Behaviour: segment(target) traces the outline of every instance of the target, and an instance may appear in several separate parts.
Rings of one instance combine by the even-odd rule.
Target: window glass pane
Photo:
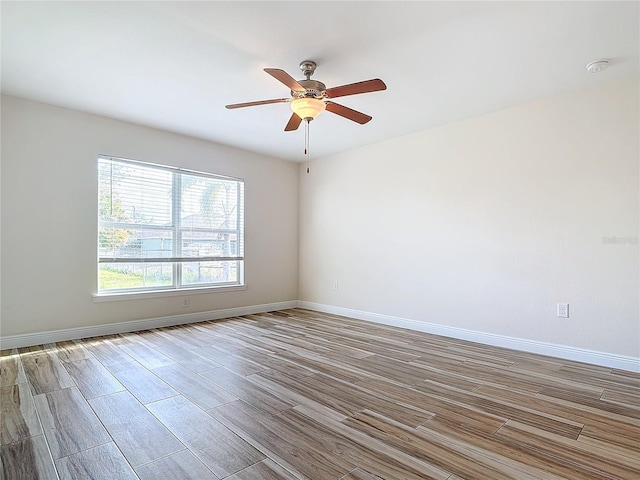
[[[173,256],[173,230],[157,229],[131,228],[124,229],[108,227],[101,227],[99,230],[99,258],[167,258]]]
[[[132,236],[132,231],[128,229],[109,226],[99,226],[98,239],[99,257],[116,257],[121,248],[125,248]]]
[[[173,284],[173,263],[103,263],[99,265],[99,290],[127,289],[136,289],[169,286]]]
[[[186,262],[182,263],[182,281],[183,285],[195,285],[215,283],[238,283],[239,279],[239,261],[216,261],[214,262]]]
[[[223,232],[214,233],[203,231],[183,230],[182,235],[182,257],[196,257],[217,256],[226,257],[238,255],[238,248],[237,233],[221,233]]]
[[[238,182],[225,180],[183,175],[182,180],[182,201],[181,222],[182,228],[217,229],[238,229]]]
[[[149,167],[106,161],[101,161],[99,166],[100,172],[99,190],[100,194],[100,221],[105,222],[113,222],[165,226],[171,226],[172,190],[172,172]]]

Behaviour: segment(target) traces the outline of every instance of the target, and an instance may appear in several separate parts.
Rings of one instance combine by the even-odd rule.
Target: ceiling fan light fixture
[[[291,110],[302,119],[310,121],[316,118],[326,109],[326,105],[324,101],[315,98],[307,97],[297,98],[291,102]]]

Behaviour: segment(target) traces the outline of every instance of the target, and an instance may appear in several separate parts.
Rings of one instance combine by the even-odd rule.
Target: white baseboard
[[[297,301],[287,301],[275,303],[223,309],[204,312],[185,314],[100,325],[80,327],[27,334],[0,337],[0,349],[11,349],[75,339],[131,332],[156,328],[239,316],[295,308],[299,305]]]
[[[640,358],[602,352],[506,336],[441,325],[392,316],[362,311],[346,308],[304,301],[298,301],[299,308],[311,310],[354,318],[448,337],[518,350],[613,368],[629,371],[640,372]]]
[[[169,326],[178,325],[295,308],[300,308],[349,317],[412,330],[518,350],[640,373],[640,358],[602,352],[476,331],[424,322],[398,317],[346,308],[305,301],[287,301],[282,302],[193,313],[107,324],[0,337],[0,349],[10,349],[75,339],[131,332]]]

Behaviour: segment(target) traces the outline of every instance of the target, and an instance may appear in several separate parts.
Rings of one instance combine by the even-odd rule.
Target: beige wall
[[[296,300],[298,273],[298,166],[289,162],[265,157],[199,140],[126,123],[7,96],[2,96],[2,202],[1,231],[2,335],[7,336],[199,312]],[[191,295],[189,308],[182,308],[183,296],[94,303],[92,296],[97,287],[96,245],[97,223],[97,155],[100,153],[244,178],[245,182],[246,265],[245,269],[246,291]]]
[[[314,161],[311,176],[300,167],[300,300],[487,333],[636,357],[640,357],[639,302],[639,257],[637,239],[639,232],[639,138],[638,79],[600,88],[546,99]],[[570,319],[556,318],[556,303],[570,303]],[[614,236],[619,243],[606,243]]]
[[[640,357],[638,244],[626,239],[639,237],[639,143],[638,80],[539,101],[314,161],[311,175],[304,174],[304,167],[187,137],[11,97],[2,96],[1,221],[1,334],[7,336],[297,300],[404,318],[429,323],[635,357]],[[191,295],[189,309],[181,308],[183,296],[97,303],[91,298],[96,289],[96,156],[102,153],[245,178],[246,184],[246,291]],[[557,302],[571,303],[569,320],[554,315]]]

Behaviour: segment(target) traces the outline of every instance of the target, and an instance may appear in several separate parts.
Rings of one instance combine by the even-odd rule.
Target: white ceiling
[[[283,132],[291,112],[287,103],[227,110],[225,104],[285,97],[290,95],[286,87],[261,70],[265,67],[281,68],[297,79],[303,78],[297,64],[308,58],[319,64],[314,78],[331,87],[379,77],[388,85],[386,91],[339,98],[335,101],[373,116],[372,122],[362,126],[327,112],[311,123],[311,151],[314,158],[546,97],[639,75],[639,2],[382,2],[376,1],[328,2],[1,2],[2,92],[9,94],[172,131],[294,161],[303,161],[304,130]],[[610,59],[610,68],[598,74],[587,73],[585,64],[600,57]]]

